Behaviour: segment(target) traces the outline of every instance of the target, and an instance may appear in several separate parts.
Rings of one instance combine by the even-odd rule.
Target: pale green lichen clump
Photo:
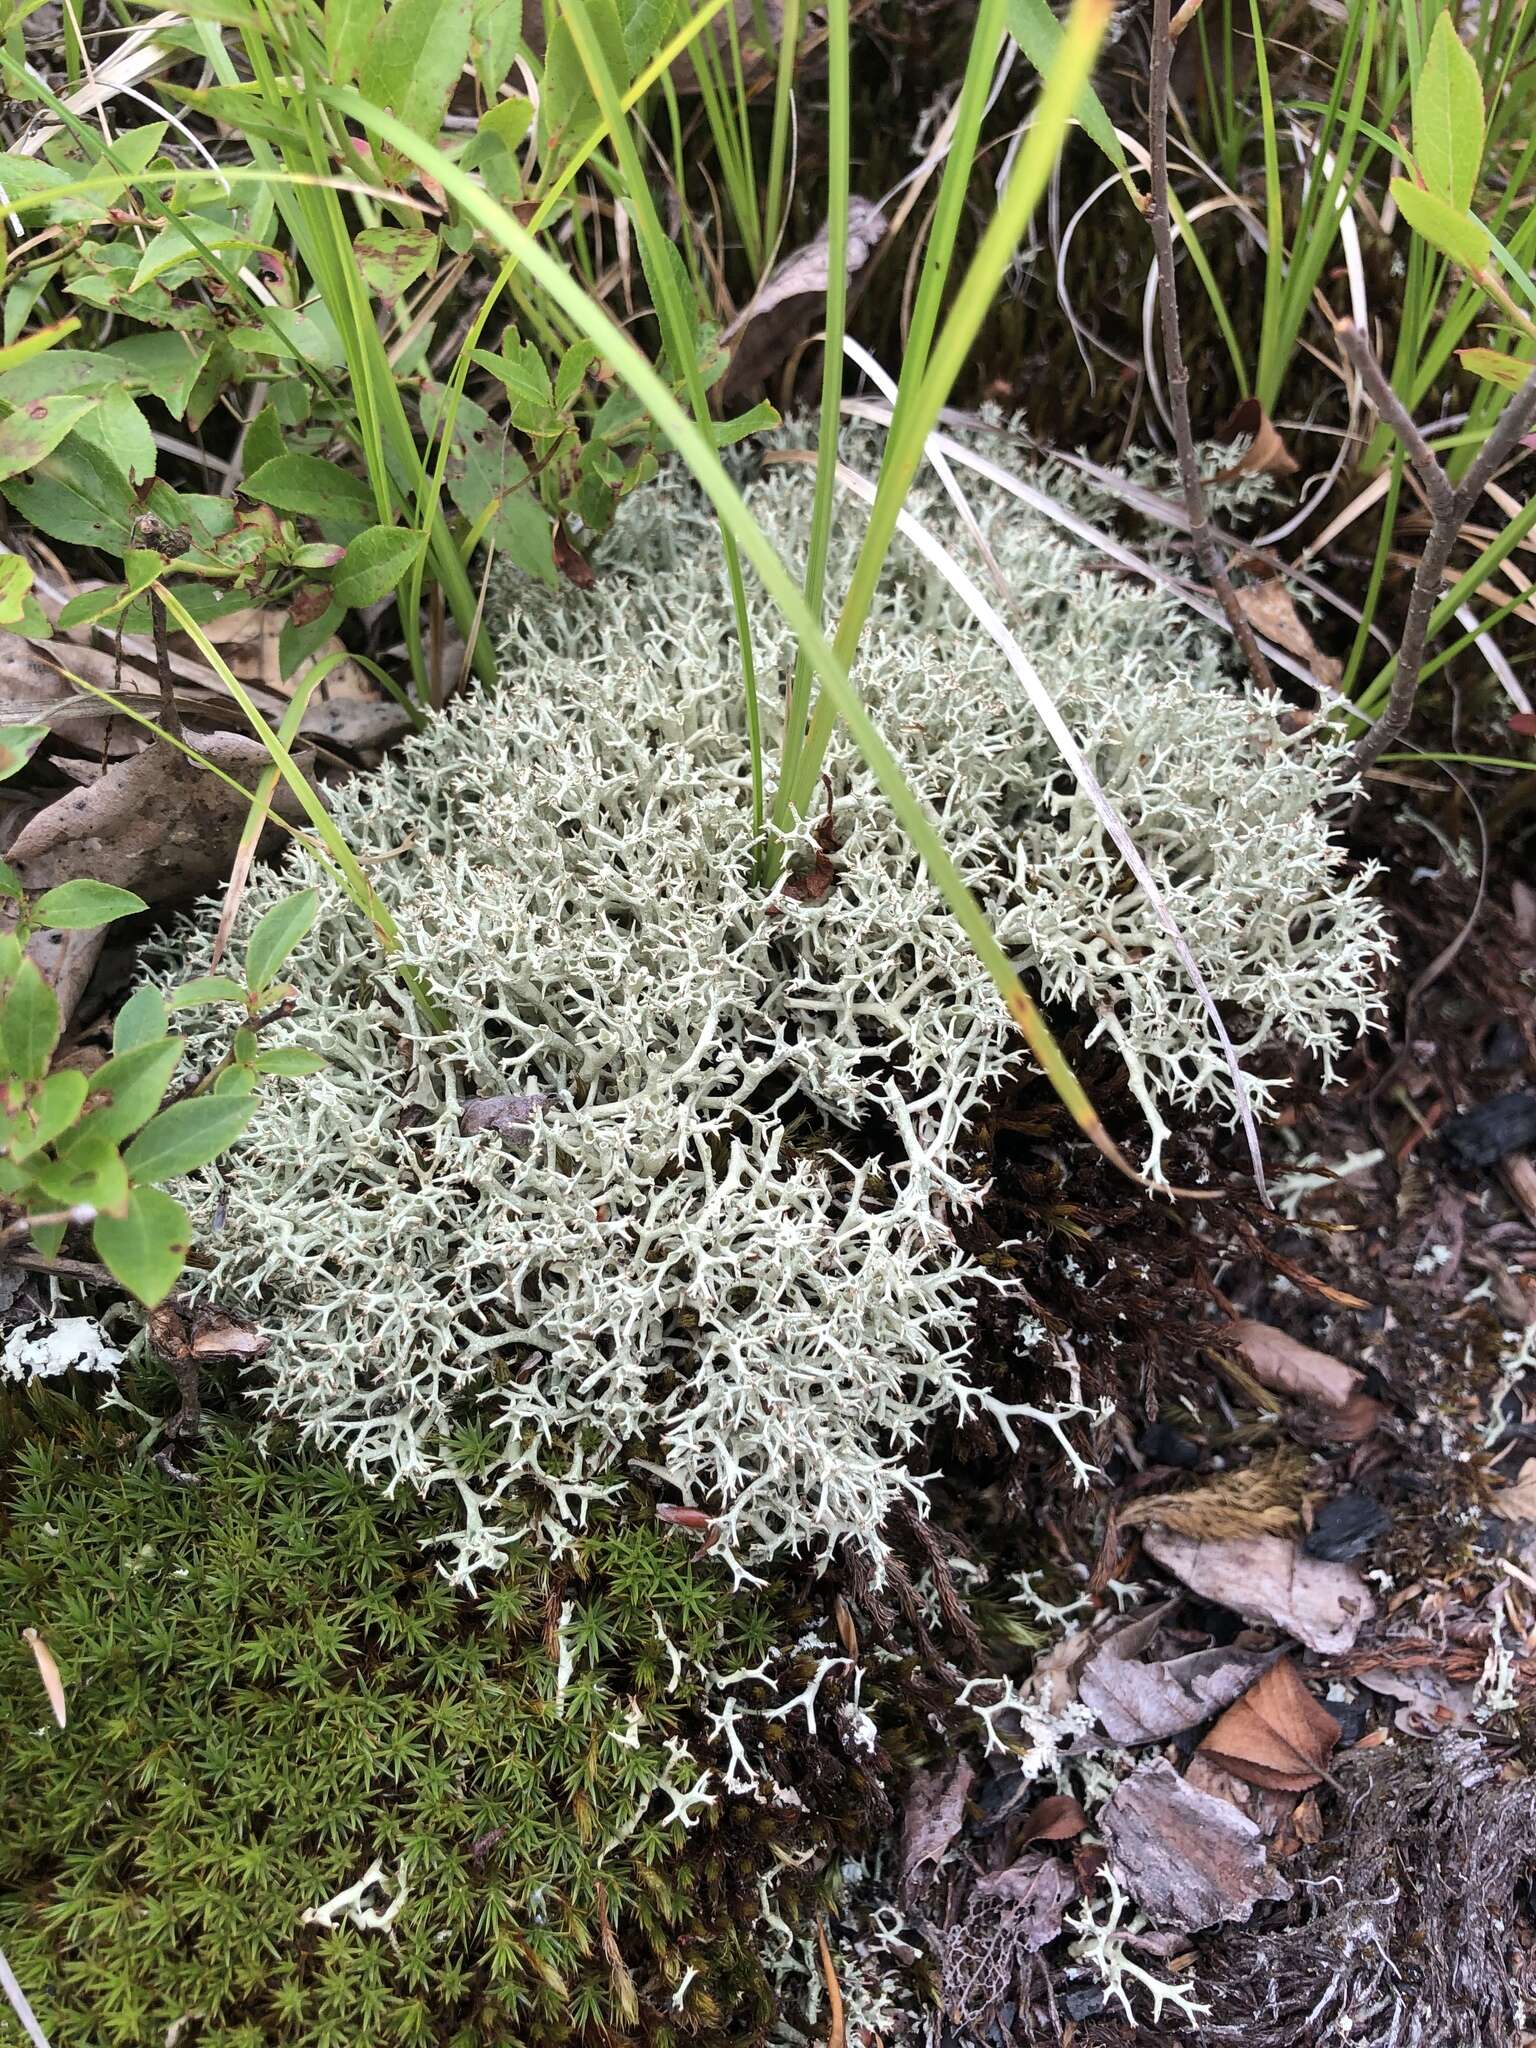
[[[731,613],[712,519],[677,475],[626,508],[590,594],[524,595],[506,633],[503,689],[459,704],[375,775],[338,792],[335,814],[399,921],[406,955],[451,1023],[427,1030],[335,892],[291,969],[303,995],[293,1034],[328,1056],[326,1074],[261,1106],[207,1238],[215,1291],[272,1329],[271,1402],[385,1484],[457,1485],[466,1514],[455,1568],[472,1573],[533,1519],[555,1543],[631,1456],[720,1520],[722,1547],[739,1564],[848,1539],[872,1548],[896,1498],[919,1495],[922,1433],[936,1414],[996,1402],[967,1378],[969,1298],[979,1282],[950,1225],[980,1194],[965,1161],[966,1117],[1021,1056],[1011,1024],[855,757],[833,750],[837,880],[819,901],[752,883],[748,759]],[[1272,708],[1242,694],[1208,632],[1008,502],[977,493],[975,503],[1017,601],[1011,621],[1131,829],[1246,1050],[1278,1035],[1328,1058],[1371,1008],[1385,946],[1376,909],[1331,842],[1317,806],[1340,770],[1338,741],[1282,734]],[[859,654],[864,694],[1033,986],[1097,1012],[1145,1097],[1232,1111],[1228,1078],[1193,989],[1086,801],[1073,791],[1009,669],[936,577],[902,554]],[[791,563],[803,558],[810,494],[805,471],[778,469],[753,489],[753,507]],[[789,635],[759,606],[756,641],[765,700],[774,701],[794,658]],[[507,1132],[460,1128],[468,1100],[529,1097]],[[831,588],[848,574],[863,515],[847,512],[833,537]],[[946,500],[923,485],[910,509],[963,550]],[[291,873],[255,885],[249,910],[294,885]],[[877,1128],[881,1162],[869,1164],[854,1134]]]

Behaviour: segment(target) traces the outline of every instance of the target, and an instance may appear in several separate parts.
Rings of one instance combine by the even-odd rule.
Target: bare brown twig
[[[1149,121],[1150,188],[1146,214],[1157,261],[1157,288],[1168,393],[1181,480],[1193,547],[1200,567],[1220,603],[1255,681],[1266,690],[1274,688],[1273,676],[1231,582],[1226,563],[1211,526],[1197,460],[1188,402],[1189,371],[1183,353],[1175,277],[1167,151],[1169,88],[1174,40],[1169,0],[1153,0]],[[1181,26],[1191,13],[1186,6],[1180,10]]]
[[[1432,522],[1413,580],[1386,708],[1355,745],[1353,769],[1362,774],[1406,730],[1424,664],[1429,628],[1455,542],[1482,493],[1536,417],[1536,369],[1510,399],[1459,486],[1455,486],[1393,388],[1363,333],[1346,321],[1335,330],[1340,344],[1382,420],[1397,434],[1428,501]]]

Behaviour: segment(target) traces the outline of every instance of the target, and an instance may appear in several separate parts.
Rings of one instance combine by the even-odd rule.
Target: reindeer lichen
[[[1009,1021],[858,759],[833,747],[828,818],[802,821],[771,895],[753,881],[745,726],[730,606],[710,517],[675,475],[625,509],[589,595],[520,593],[505,633],[502,690],[458,704],[373,776],[337,793],[336,817],[392,908],[408,960],[448,1023],[426,1026],[359,921],[335,895],[291,967],[304,999],[292,1031],[329,1059],[325,1075],[261,1109],[207,1223],[211,1288],[271,1329],[270,1404],[383,1485],[456,1488],[465,1516],[450,1568],[472,1574],[529,1537],[559,1549],[631,1460],[716,1520],[720,1548],[738,1567],[850,1540],[872,1550],[897,1499],[921,1500],[923,1435],[937,1414],[997,1405],[966,1373],[971,1297],[983,1279],[957,1246],[952,1224],[981,1194],[966,1156],[966,1120],[1023,1055]],[[1347,874],[1319,809],[1342,758],[1337,738],[1283,730],[1275,707],[1236,688],[1213,636],[1166,600],[1114,576],[1018,505],[977,492],[975,505],[1015,597],[1011,621],[1124,817],[1248,1054],[1281,1037],[1328,1059],[1372,1007],[1384,938],[1361,878]],[[1231,1114],[1230,1083],[1193,989],[1088,803],[1065,776],[1011,671],[920,559],[898,557],[860,652],[858,680],[1020,967],[1045,996],[1093,1011],[1126,1058],[1158,1148],[1160,1100]],[[804,471],[776,470],[753,490],[753,508],[791,561],[803,555],[809,499]],[[794,647],[762,605],[754,620],[764,698],[788,678]],[[966,545],[947,500],[923,485],[910,508],[955,548]],[[849,575],[860,522],[842,518],[832,547],[832,588]],[[294,884],[292,873],[255,883],[249,913]],[[201,967],[211,916],[178,964]]]

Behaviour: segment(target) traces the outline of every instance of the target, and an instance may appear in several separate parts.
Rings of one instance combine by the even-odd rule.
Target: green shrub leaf
[[[169,1294],[184,1265],[191,1241],[191,1222],[184,1207],[173,1198],[152,1186],[133,1189],[123,1218],[99,1217],[93,1228],[93,1241],[98,1255],[116,1279],[146,1307],[154,1307]]]
[[[256,1058],[254,1065],[256,1073],[298,1078],[308,1077],[326,1070],[328,1063],[319,1053],[297,1046],[279,1046],[265,1051]]]
[[[339,602],[350,608],[362,608],[377,602],[395,590],[420,552],[425,536],[408,528],[376,525],[356,537],[348,546],[342,563],[335,573],[333,587]]]
[[[62,930],[88,930],[146,910],[149,905],[133,892],[91,878],[78,878],[47,891],[32,906],[32,923],[43,928]]]
[[[99,1068],[91,1080],[91,1093],[107,1095],[109,1101],[91,1114],[83,1128],[121,1142],[143,1126],[157,1110],[184,1049],[180,1038],[168,1037],[140,1044],[115,1056]]]
[[[127,1168],[136,1183],[157,1183],[211,1164],[244,1130],[255,1110],[252,1101],[211,1094],[176,1103],[161,1111],[141,1130],[124,1155]]]
[[[1459,210],[1442,197],[1404,178],[1393,179],[1389,189],[1408,225],[1439,252],[1464,269],[1476,274],[1487,268],[1491,254],[1491,241],[1487,230],[1465,210]]]
[[[1531,373],[1533,364],[1528,360],[1486,347],[1472,347],[1457,351],[1458,361],[1473,375],[1511,390],[1519,389]]]
[[[246,953],[247,984],[253,992],[270,987],[286,960],[314,923],[318,908],[318,895],[314,889],[306,889],[283,900],[264,913],[253,931]]]
[[[214,974],[197,978],[172,991],[169,998],[169,1007],[173,1010],[205,1004],[232,1001],[245,1003],[246,989],[230,976]]]
[[[61,1017],[54,993],[32,960],[23,959],[0,1012],[0,1039],[11,1073],[23,1080],[40,1080],[45,1073],[61,1031]]]
[[[11,1158],[20,1160],[51,1143],[74,1122],[84,1102],[87,1084],[85,1074],[76,1070],[65,1069],[47,1077],[31,1097],[17,1121],[8,1149]]]
[[[1046,0],[1007,0],[1007,29],[1035,71],[1043,78],[1048,77],[1057,59],[1065,31]],[[1114,127],[1099,97],[1090,85],[1084,85],[1074,110],[1077,120],[1113,166],[1124,174],[1127,168],[1126,157]]]
[[[100,1211],[123,1211],[130,1193],[127,1171],[116,1144],[102,1134],[85,1134],[58,1158],[36,1166],[35,1180],[55,1205],[66,1207],[88,1205]]]
[[[1469,207],[1476,188],[1484,145],[1484,109],[1482,87],[1476,61],[1457,37],[1450,10],[1438,15],[1412,95],[1413,145],[1415,162],[1429,190],[1459,212]]]
[[[16,725],[0,727],[0,781],[18,773],[48,734],[47,726]]]
[[[113,1035],[113,1054],[122,1054],[142,1045],[165,1037],[168,1023],[168,1010],[164,999],[158,990],[146,985],[138,989],[121,1008],[115,1021]]]
[[[240,486],[242,493],[283,511],[320,518],[335,517],[353,520],[372,517],[375,501],[364,483],[335,464],[304,453],[288,453],[261,464]]]
[[[99,401],[96,394],[63,394],[29,401],[13,410],[0,424],[0,481],[36,467]]]

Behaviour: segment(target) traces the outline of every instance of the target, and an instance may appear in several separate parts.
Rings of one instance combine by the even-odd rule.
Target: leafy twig
[[[1210,523],[1196,455],[1188,401],[1189,372],[1183,353],[1175,277],[1167,151],[1169,86],[1174,40],[1169,0],[1154,0],[1151,53],[1149,121],[1150,188],[1146,214],[1157,261],[1157,288],[1168,391],[1178,461],[1192,544],[1200,567],[1220,603],[1255,681],[1266,690],[1274,689],[1273,676],[1231,582],[1227,566]],[[1180,8],[1181,25],[1190,10]]]
[[[1358,741],[1353,756],[1354,771],[1362,773],[1404,732],[1411,714],[1423,666],[1431,618],[1441,595],[1445,572],[1457,538],[1482,493],[1536,417],[1536,369],[1510,399],[1459,486],[1455,486],[1393,388],[1363,333],[1346,321],[1335,330],[1340,344],[1382,420],[1397,434],[1428,501],[1432,523],[1414,576],[1386,708]]]

